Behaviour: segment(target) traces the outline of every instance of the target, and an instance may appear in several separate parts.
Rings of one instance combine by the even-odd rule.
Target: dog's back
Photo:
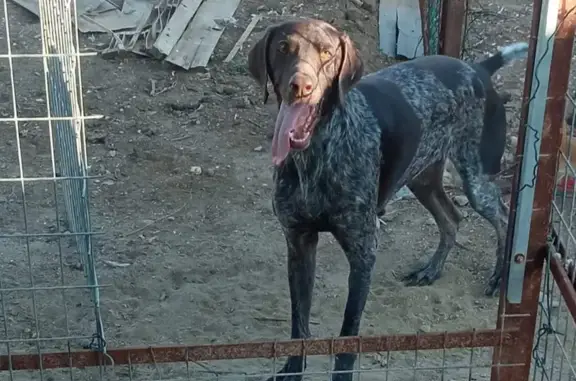
[[[471,64],[448,56],[426,56],[391,66],[366,76],[355,86],[365,96],[382,128],[382,140],[384,155],[390,150],[410,152],[411,163],[405,163],[405,180],[413,178],[432,162],[450,157],[462,162],[463,166],[480,165],[483,173],[491,175],[500,172],[500,162],[505,148],[506,120],[504,103],[493,87],[491,75],[501,67],[526,51],[527,45],[521,43],[504,48],[498,53],[480,62]],[[396,129],[402,129],[402,134],[395,134]],[[404,140],[398,141],[400,135]]]
[[[386,171],[394,170],[397,174],[393,175],[400,187],[423,171],[428,165],[465,152],[479,154],[479,149],[483,127],[486,91],[474,68],[459,60],[445,56],[427,56],[392,66],[366,76],[357,84],[356,89],[362,93],[379,123],[382,131],[382,150]],[[469,158],[463,160],[480,162],[480,157],[476,160]],[[483,160],[483,167],[487,167],[488,160]]]

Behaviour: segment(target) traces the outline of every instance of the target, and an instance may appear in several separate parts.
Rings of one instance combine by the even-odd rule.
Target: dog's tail
[[[524,42],[518,42],[500,48],[498,52],[482,61],[478,63],[481,66],[491,75],[492,75],[501,68],[511,62],[517,59],[521,59],[527,56],[528,47],[528,43]]]

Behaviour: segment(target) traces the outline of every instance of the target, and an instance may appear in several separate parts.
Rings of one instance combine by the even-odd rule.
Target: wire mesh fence
[[[2,269],[0,280],[0,310],[2,317],[0,332],[0,380],[258,380],[265,378],[279,379],[277,373],[288,355],[307,357],[307,367],[302,376],[309,380],[332,379],[336,353],[358,353],[355,380],[526,380],[529,362],[533,359],[532,377],[542,379],[570,379],[574,374],[574,327],[567,290],[562,290],[563,298],[558,298],[559,281],[553,282],[547,270],[540,302],[540,321],[536,322],[536,306],[541,264],[538,260],[542,243],[547,237],[548,213],[533,216],[531,243],[526,251],[525,276],[516,287],[524,292],[522,303],[509,303],[507,291],[501,295],[497,329],[368,337],[185,346],[159,346],[111,349],[106,346],[92,246],[88,191],[89,168],[86,156],[84,120],[90,117],[84,115],[81,96],[80,50],[77,33],[73,28],[74,6],[71,2],[42,0],[39,4],[42,17],[41,30],[42,54],[13,52],[7,4],[4,0],[3,16],[6,21],[6,55],[0,58],[7,60],[13,112],[0,118],[3,149],[12,154],[17,166],[10,166],[0,182],[1,195],[5,195],[5,212],[0,214]],[[564,192],[554,201],[552,221],[559,238],[552,254],[567,270],[573,284],[574,235],[568,179],[563,181]],[[20,99],[14,75],[20,59],[36,59],[40,69],[34,73],[43,84],[45,97]],[[539,211],[547,210],[543,200],[550,185],[547,168],[542,167],[537,182],[528,170],[518,192],[531,188]],[[545,143],[549,152],[539,151],[543,155],[550,155],[550,142],[538,124],[532,124],[527,133],[526,152],[538,156],[537,143]],[[32,148],[21,138],[34,134],[43,153],[34,158],[22,156],[22,151]],[[559,173],[574,175],[570,151],[562,150]],[[557,65],[567,64],[549,54],[547,47],[537,55],[536,72],[546,66],[545,57]],[[525,96],[531,104],[545,103],[551,92]],[[44,195],[44,201],[36,206],[25,197],[31,193]],[[71,269],[83,269],[81,277]],[[537,324],[536,335],[530,330]]]
[[[576,247],[574,219],[576,211],[574,207],[576,199],[574,190],[575,168],[573,157],[574,129],[574,107],[575,103],[573,82],[575,66],[572,59],[573,46],[565,46],[567,66],[570,67],[570,81],[566,95],[562,122],[559,127],[560,133],[552,210],[550,218],[551,240],[540,302],[538,328],[534,350],[534,360],[533,379],[560,380],[576,380],[576,312],[575,273]],[[572,6],[569,10],[567,18],[573,18],[576,7]]]
[[[68,1],[40,1],[38,5],[41,17],[38,51],[26,51],[13,39],[8,2],[2,1],[3,34],[2,81],[7,84],[2,93],[3,100],[10,105],[10,115],[3,115],[0,124],[2,150],[13,162],[3,163],[0,186],[2,198],[0,249],[2,260],[2,275],[0,279],[0,312],[2,319],[0,331],[1,353],[7,355],[7,364],[10,368],[12,353],[42,353],[47,351],[69,349],[78,343],[101,350],[105,347],[99,302],[99,291],[91,245],[92,232],[89,215],[88,170],[85,142],[80,65],[81,56],[86,55],[79,52],[78,36],[73,24],[74,4]],[[25,89],[19,87],[20,71],[32,69],[26,79],[33,79],[37,90],[32,99]],[[70,277],[70,260],[84,270],[84,277]],[[36,140],[36,155],[30,155],[30,140],[24,139],[33,135]],[[89,328],[79,317],[87,313],[92,315]],[[30,196],[41,194],[41,203],[32,202]],[[71,300],[81,300],[85,304],[80,307]],[[0,380],[4,378],[9,373],[1,373]]]
[[[576,295],[573,284],[568,276],[570,268],[562,265],[562,255],[551,244],[548,263],[543,282],[543,291],[540,299],[539,318],[533,353],[533,359],[532,380],[573,380],[576,376],[575,368],[576,364],[576,329],[574,303]]]
[[[307,367],[304,372],[293,375],[307,376],[309,380],[324,379],[338,373],[332,370],[336,352],[358,353],[358,363],[353,373],[356,379],[364,380],[459,379],[489,379],[491,370],[496,366],[492,364],[492,346],[514,344],[513,333],[486,330],[482,331],[440,333],[358,338],[340,338],[300,341],[249,343],[195,346],[134,348],[109,351],[106,356],[99,356],[95,353],[71,356],[67,353],[45,355],[43,360],[48,367],[65,369],[44,369],[45,375],[57,379],[74,376],[99,377],[124,380],[141,379],[163,380],[172,379],[201,380],[252,380],[275,376],[284,362],[286,355],[307,355]],[[24,357],[14,356],[15,367],[25,368],[34,364],[27,364]],[[34,376],[31,371],[12,371],[13,378]],[[65,368],[69,362],[77,367],[94,366],[85,370]],[[506,367],[522,366],[522,364],[507,364]],[[93,367],[100,362],[105,365]]]

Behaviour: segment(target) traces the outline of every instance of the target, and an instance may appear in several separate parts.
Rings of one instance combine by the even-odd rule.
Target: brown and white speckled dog
[[[445,161],[449,157],[463,180],[465,192],[473,208],[493,225],[497,235],[497,262],[485,293],[492,295],[498,291],[503,263],[507,212],[498,187],[490,181],[489,175],[498,173],[505,145],[506,123],[504,104],[491,83],[491,75],[508,62],[526,55],[528,44],[518,43],[502,48],[498,53],[478,63],[471,64],[446,56],[427,56],[394,65],[363,77],[363,64],[358,52],[348,36],[323,20],[286,21],[270,28],[249,52],[249,72],[265,88],[269,80],[273,85],[279,108],[272,145],[272,159],[275,166],[273,208],[285,235],[288,252],[288,273],[292,313],[292,338],[310,337],[309,320],[315,274],[316,250],[319,232],[331,232],[343,249],[350,265],[349,290],[340,335],[357,336],[370,285],[377,246],[377,221],[390,197],[406,184],[436,220],[440,234],[440,241],[435,253],[427,264],[406,276],[408,285],[429,285],[439,277],[449,252],[454,246],[461,215],[442,188],[442,174]],[[299,381],[306,362],[302,357],[290,357],[275,381]],[[334,381],[350,381],[356,356],[347,353],[336,355]]]

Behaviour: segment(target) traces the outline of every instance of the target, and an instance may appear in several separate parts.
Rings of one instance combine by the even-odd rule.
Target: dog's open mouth
[[[284,161],[291,150],[303,150],[307,148],[310,143],[317,116],[317,106],[313,105],[300,103],[291,105],[282,102],[277,118],[272,145],[272,149],[273,163],[278,166]]]

